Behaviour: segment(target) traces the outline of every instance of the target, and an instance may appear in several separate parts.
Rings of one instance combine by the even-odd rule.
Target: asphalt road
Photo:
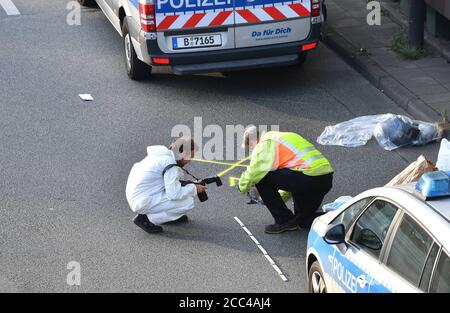
[[[7,16],[0,7],[0,197],[0,291],[52,292],[304,292],[306,287],[305,252],[307,232],[303,231],[267,236],[262,229],[273,220],[263,206],[246,204],[246,198],[227,186],[209,188],[209,201],[197,205],[190,215],[190,223],[177,226],[166,226],[164,234],[151,236],[134,226],[124,193],[127,176],[133,163],[144,158],[147,145],[168,144],[171,128],[177,124],[193,125],[194,116],[202,117],[204,125],[279,124],[281,130],[297,131],[314,142],[325,126],[361,115],[390,112],[406,114],[323,45],[311,54],[305,65],[255,73],[244,76],[225,77],[220,74],[179,77],[158,69],[152,79],[144,82],[130,81],[125,74],[121,39],[100,10],[83,9],[80,27],[66,24],[66,0],[13,0],[20,12],[21,16]],[[342,195],[354,195],[369,188],[382,185],[423,152],[433,159],[437,158],[438,144],[390,152],[384,151],[373,141],[362,148],[319,147],[332,162],[336,171],[334,187],[325,200],[330,201]],[[234,220],[235,215],[242,220],[280,267],[290,281],[283,282],[248,236]],[[71,260],[81,264],[81,286],[70,286],[66,283],[67,265]],[[215,174],[225,168],[195,163],[189,169],[203,177]],[[96,99],[92,102],[82,102],[77,95],[81,93],[90,93]]]

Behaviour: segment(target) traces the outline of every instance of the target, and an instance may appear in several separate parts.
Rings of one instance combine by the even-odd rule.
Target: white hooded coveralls
[[[127,200],[132,211],[138,214],[146,214],[149,219],[153,224],[157,225],[178,219],[194,207],[194,198],[197,194],[195,184],[188,184],[182,187],[179,181],[184,175],[183,171],[180,167],[175,166],[167,170],[163,177],[163,171],[168,165],[176,163],[175,156],[166,146],[147,146],[147,156],[141,161],[134,164],[129,175],[126,188],[126,194]]]

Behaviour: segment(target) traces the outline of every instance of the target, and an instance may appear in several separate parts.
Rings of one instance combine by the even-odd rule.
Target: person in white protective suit
[[[126,187],[126,197],[132,211],[138,214],[133,220],[134,223],[148,233],[159,233],[163,231],[161,224],[170,223],[187,222],[188,220],[186,213],[194,207],[194,198],[197,194],[206,191],[205,186],[191,183],[181,184],[180,180],[184,177],[183,167],[189,164],[197,149],[195,142],[191,139],[186,137],[177,138],[168,148],[161,145],[151,146],[147,147],[147,156],[141,161],[134,164],[129,175]]]

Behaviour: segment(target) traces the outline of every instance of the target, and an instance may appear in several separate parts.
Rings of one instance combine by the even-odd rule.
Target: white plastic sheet
[[[400,147],[408,145],[422,145],[440,138],[436,124],[413,120],[405,116],[390,114],[380,114],[376,115],[363,116],[331,126],[327,126],[317,140],[318,143],[324,145],[336,145],[348,147],[356,147],[364,145],[374,136],[380,145],[386,150],[393,150]]]
[[[439,151],[437,163],[436,165],[439,170],[443,171],[450,172],[450,143],[447,139],[443,139],[441,142],[440,150]]]

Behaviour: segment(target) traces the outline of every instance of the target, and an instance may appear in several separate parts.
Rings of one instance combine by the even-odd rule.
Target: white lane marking
[[[275,262],[269,255],[259,242],[252,234],[247,228],[244,223],[242,223],[238,217],[234,217],[235,220],[241,227],[249,236],[263,254],[265,258],[266,258],[277,273],[284,282],[287,282],[288,280],[281,270],[276,264]]]
[[[273,268],[277,271],[279,275],[283,275],[283,274],[279,267],[275,264],[274,266],[273,264]]]
[[[84,101],[93,101],[94,99],[91,94],[79,94],[79,97]]]
[[[249,237],[254,241],[256,245],[260,245],[260,244],[256,238],[252,235],[252,236]]]
[[[260,245],[258,245],[258,247],[264,255],[267,255],[268,254],[266,250]]]
[[[6,12],[7,15],[20,15],[20,12],[11,0],[0,0],[0,4]]]
[[[271,265],[275,265],[275,264],[274,260],[269,256],[271,255],[266,254],[264,255]]]
[[[242,227],[245,232],[250,236],[252,236],[252,234],[245,226],[243,227]]]
[[[246,226],[241,222],[239,218],[235,217],[234,218],[242,228],[243,227]]]

